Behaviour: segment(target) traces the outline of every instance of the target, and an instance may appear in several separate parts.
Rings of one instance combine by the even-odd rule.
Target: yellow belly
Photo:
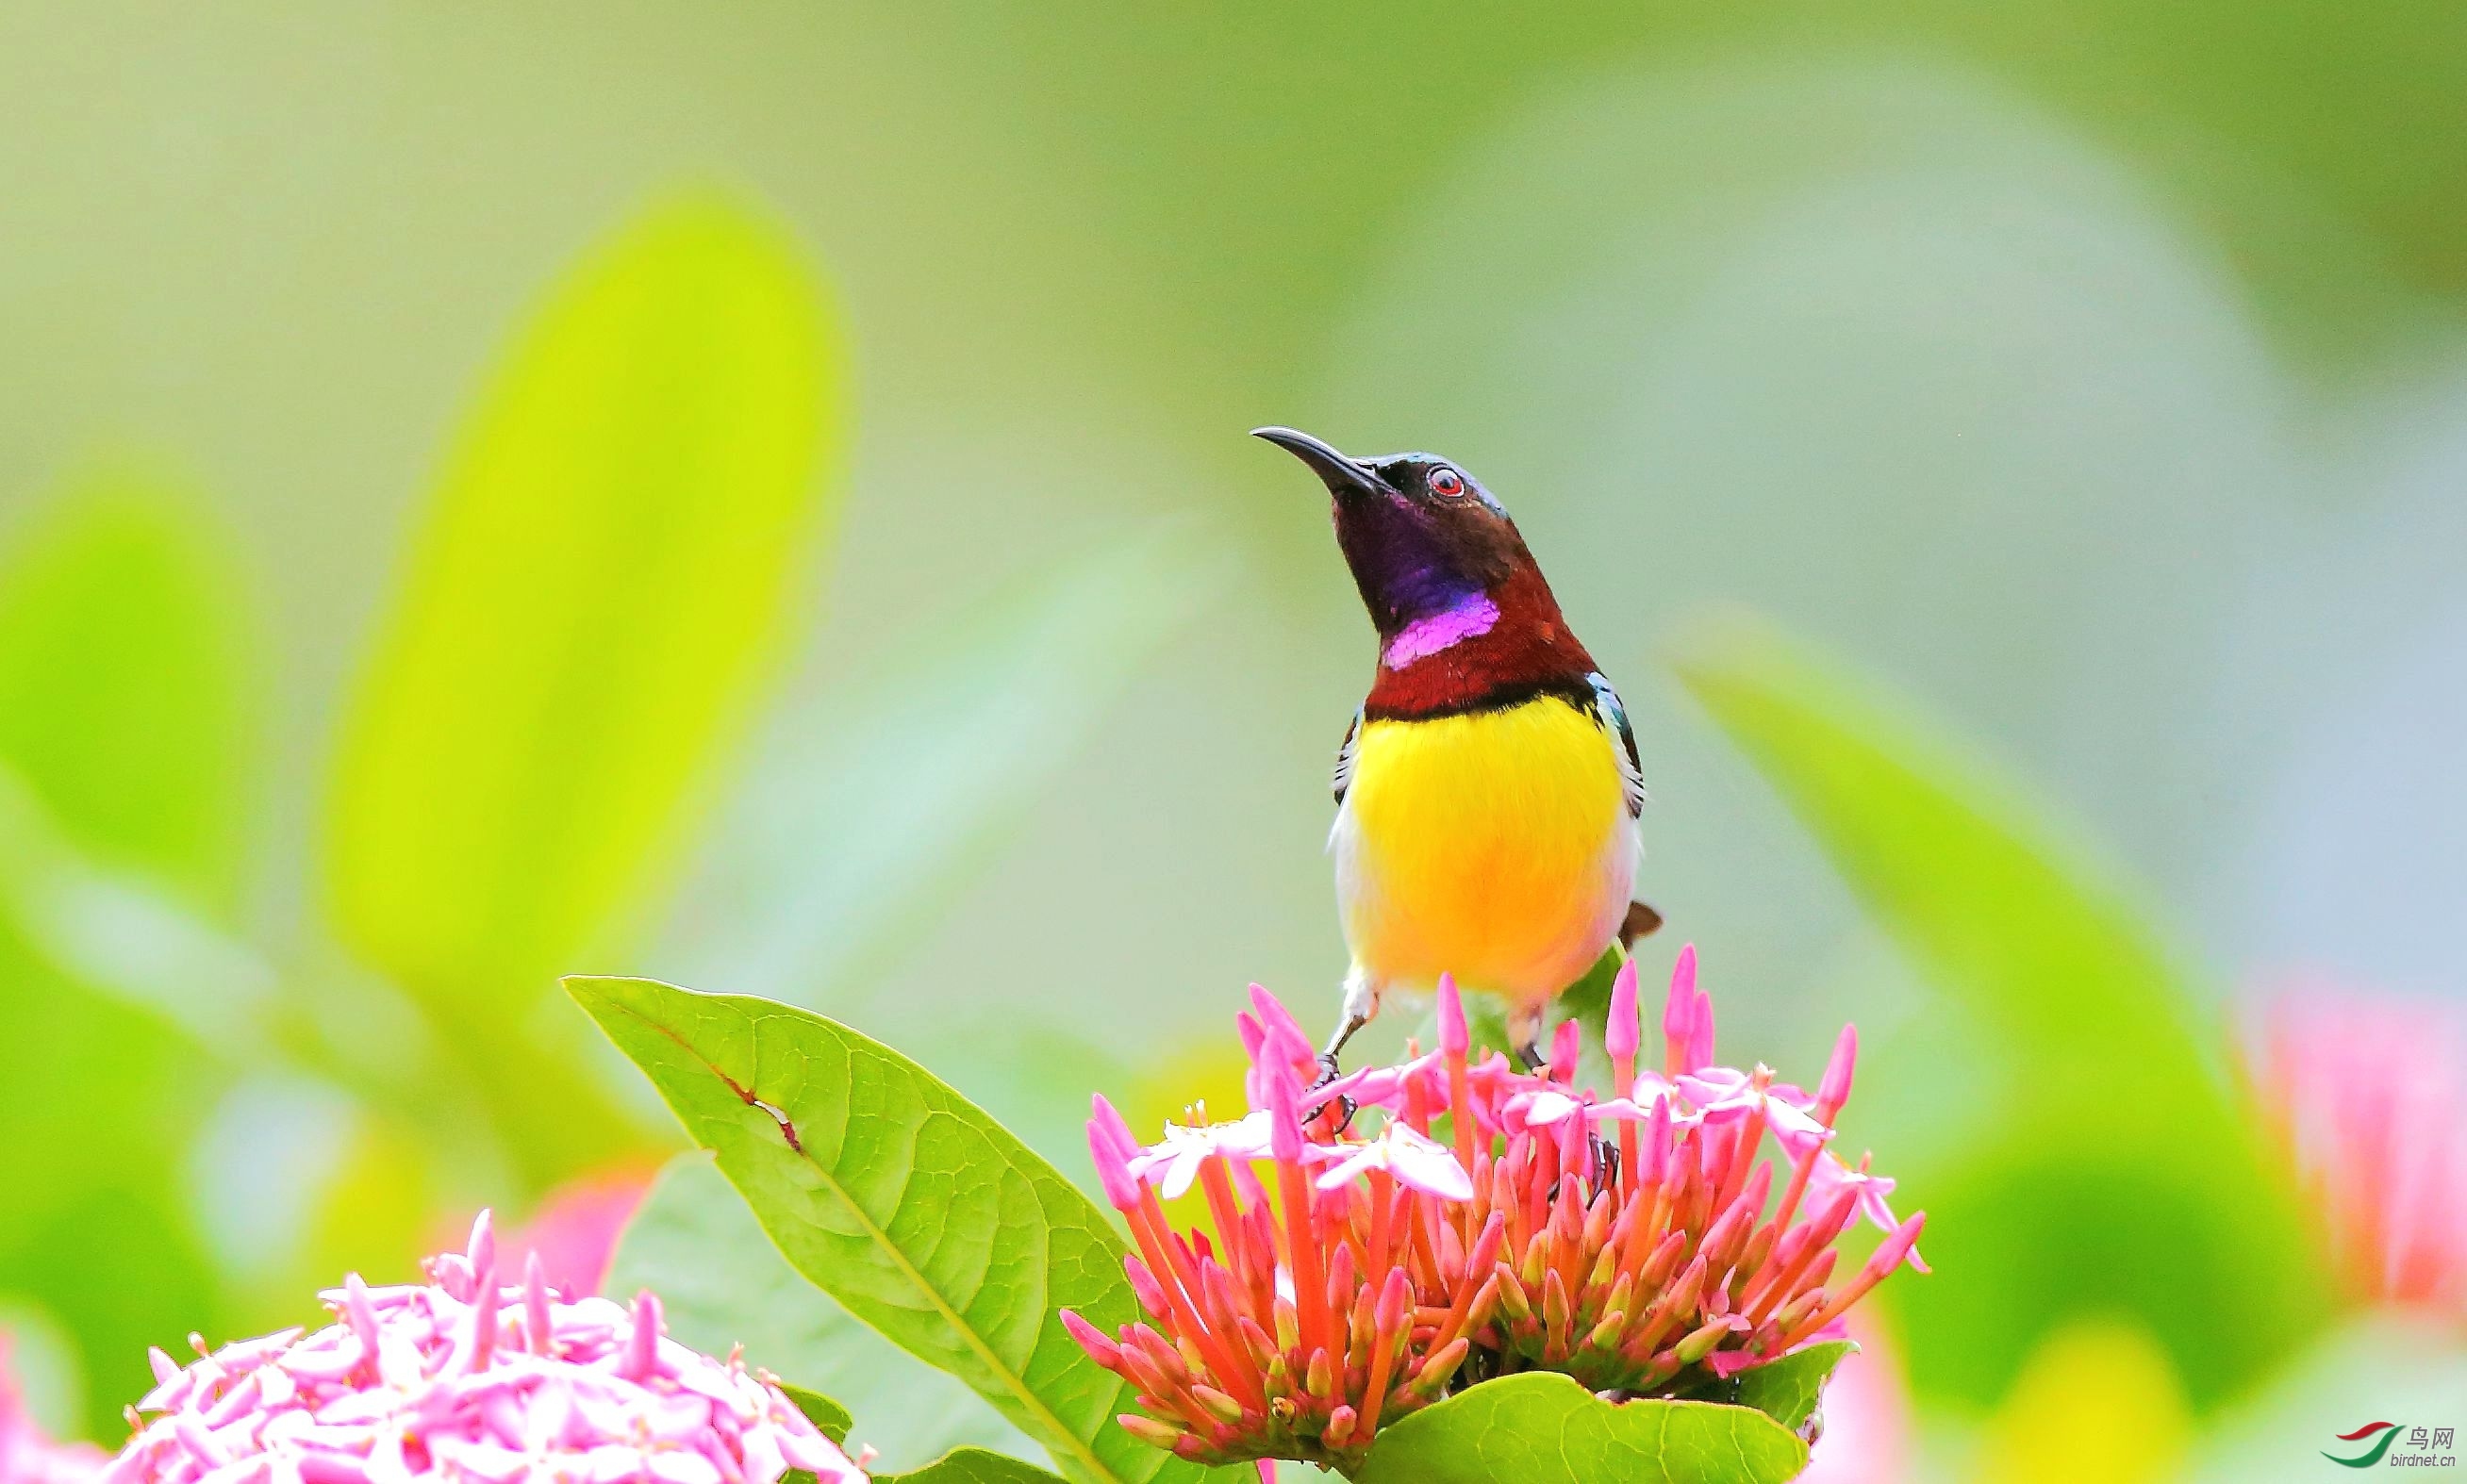
[[[1499,712],[1366,724],[1358,740],[1354,772],[1335,835],[1340,900],[1348,944],[1365,972],[1380,984],[1427,985],[1446,971],[1462,984],[1528,1004],[1556,994],[1594,962],[1617,932],[1633,881],[1633,832],[1611,743],[1594,721],[1561,699],[1544,698]]]

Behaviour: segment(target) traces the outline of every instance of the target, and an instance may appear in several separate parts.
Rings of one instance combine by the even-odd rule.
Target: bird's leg
[[[1336,1080],[1341,1072],[1340,1055],[1347,1041],[1376,1015],[1380,999],[1380,987],[1372,983],[1358,962],[1350,967],[1346,980],[1342,1022],[1317,1058],[1320,1073],[1312,1085],[1314,1090]],[[1333,1133],[1340,1135],[1349,1125],[1358,1109],[1352,1098],[1339,1096],[1340,1120]]]
[[[1350,1037],[1368,1023],[1367,1018],[1347,1014],[1340,1026],[1317,1057],[1321,1074],[1312,1086],[1316,1088],[1336,1080],[1341,1073],[1340,1053]]]
[[[1652,933],[1664,925],[1664,918],[1660,912],[1649,905],[1640,902],[1632,902],[1628,908],[1618,933],[1619,942],[1623,948],[1632,949],[1638,940]]]

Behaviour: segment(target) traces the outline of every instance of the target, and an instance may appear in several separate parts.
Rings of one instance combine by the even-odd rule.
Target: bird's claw
[[[1598,1134],[1588,1134],[1588,1137],[1596,1169],[1599,1173],[1596,1185],[1607,1189],[1622,1168],[1619,1146]]]
[[[1348,1129],[1359,1110],[1358,1104],[1348,1096],[1340,1094],[1336,1100],[1340,1113],[1339,1120],[1331,1133],[1331,1137],[1343,1135]]]
[[[1316,1059],[1321,1072],[1305,1093],[1326,1087],[1338,1079],[1342,1071],[1336,1055],[1333,1051],[1323,1051]],[[1340,1111],[1339,1120],[1329,1136],[1341,1136],[1348,1128],[1359,1110],[1356,1102],[1348,1096],[1339,1094],[1334,1100]]]

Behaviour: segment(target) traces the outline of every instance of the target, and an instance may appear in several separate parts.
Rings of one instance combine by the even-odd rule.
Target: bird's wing
[[[1596,672],[1586,677],[1594,691],[1596,719],[1602,727],[1619,771],[1627,811],[1632,818],[1640,816],[1646,797],[1640,757],[1634,734],[1624,706],[1612,685],[1605,677]]]
[[[1335,800],[1339,805],[1343,804],[1352,781],[1360,734],[1365,720],[1363,709],[1359,708],[1349,724],[1338,754],[1332,777],[1332,789]]]

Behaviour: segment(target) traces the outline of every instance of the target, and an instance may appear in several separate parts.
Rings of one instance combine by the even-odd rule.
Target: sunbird
[[[1389,988],[1430,989],[1442,975],[1505,1001],[1511,1044],[1528,1067],[1538,1066],[1543,1011],[1610,948],[1660,926],[1659,914],[1632,900],[1645,792],[1634,731],[1618,695],[1567,623],[1543,573],[1504,506],[1457,462],[1424,452],[1353,460],[1322,439],[1287,427],[1260,427],[1254,435],[1292,452],[1321,477],[1331,496],[1334,530],[1380,641],[1375,676],[1340,746],[1332,781],[1338,810],[1328,843],[1349,961],[1340,1023],[1320,1057],[1331,1078],[1346,1042],[1375,1016]]]

